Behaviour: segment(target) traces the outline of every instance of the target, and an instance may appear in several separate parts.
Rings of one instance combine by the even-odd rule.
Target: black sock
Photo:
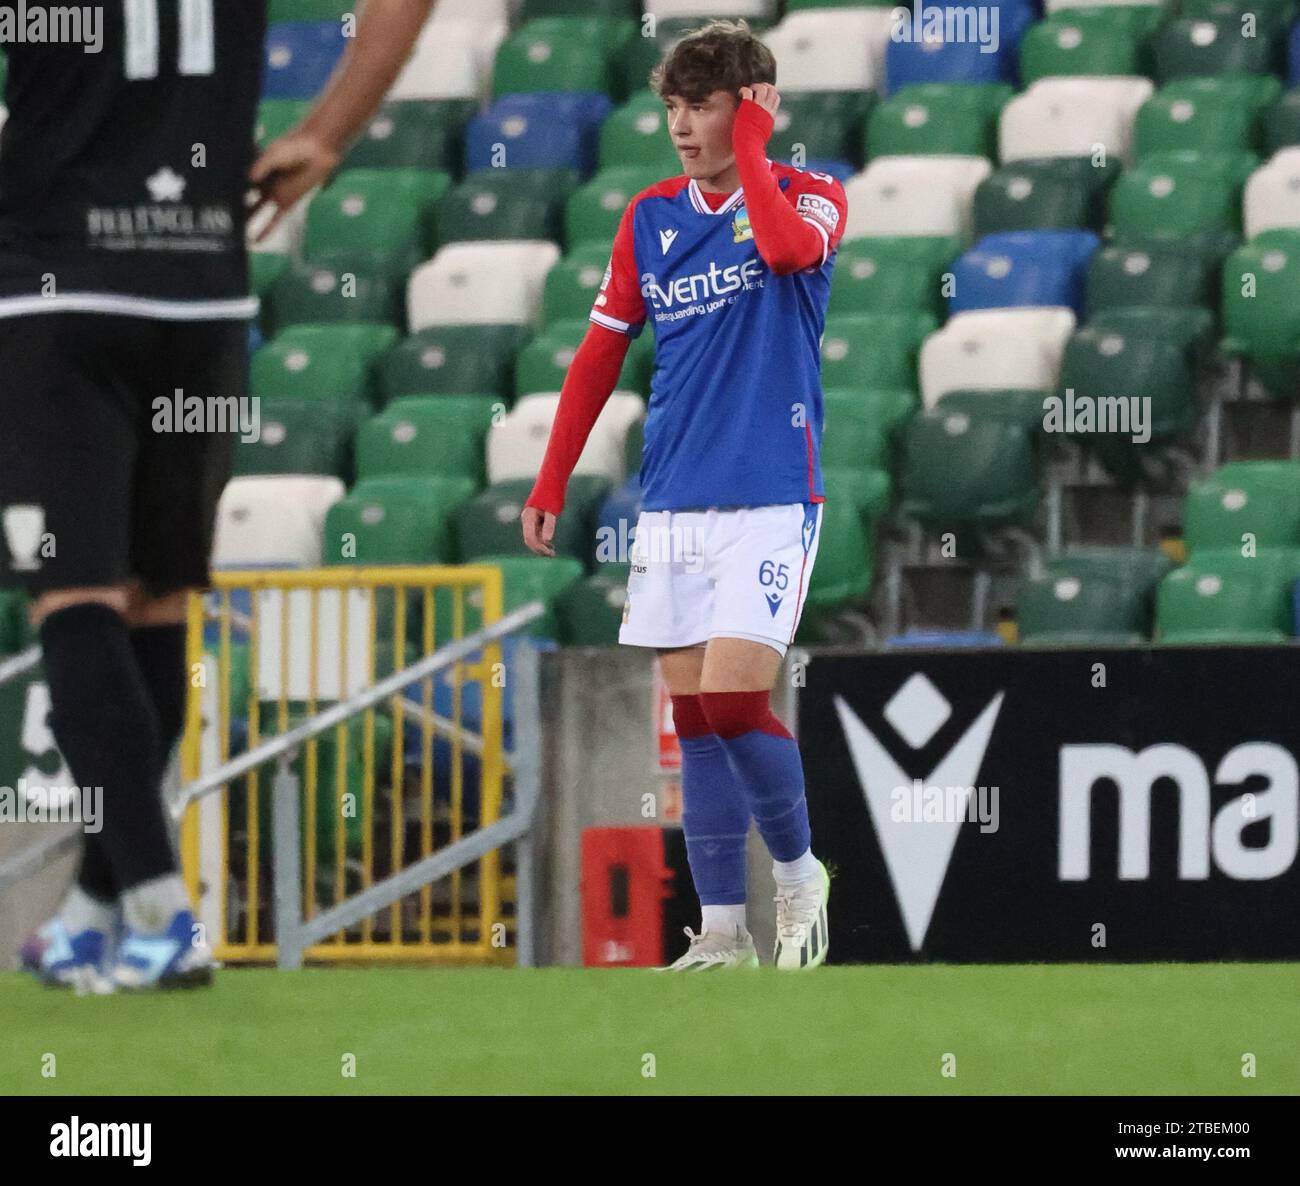
[[[103,788],[102,828],[89,852],[99,847],[112,878],[110,897],[177,870],[160,792],[162,771],[158,720],[134,655],[126,623],[114,610],[100,604],[82,604],[51,614],[40,629],[45,672],[51,696],[50,728],[79,786]],[[91,879],[102,879],[104,868],[95,869],[92,855]],[[103,897],[103,890],[86,887],[93,896]]]
[[[176,624],[133,628],[130,632],[131,647],[158,721],[159,759],[164,770],[175,744],[183,729],[187,690],[185,667],[186,626]],[[85,835],[82,857],[76,880],[81,890],[97,900],[111,902],[117,895],[111,864],[102,841],[102,832]]]

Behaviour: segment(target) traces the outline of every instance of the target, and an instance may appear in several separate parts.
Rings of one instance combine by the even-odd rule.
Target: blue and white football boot
[[[79,994],[104,994],[113,992],[113,984],[106,971],[110,954],[110,935],[99,929],[87,929],[74,933],[70,932],[62,919],[56,916],[44,924],[25,940],[21,950],[21,966],[48,987],[71,987]]]
[[[192,912],[187,908],[175,913],[166,929],[160,933],[148,933],[128,929],[117,948],[111,969],[111,979],[117,989],[125,991],[142,991],[200,987],[212,984],[214,964],[209,947],[198,939]]]

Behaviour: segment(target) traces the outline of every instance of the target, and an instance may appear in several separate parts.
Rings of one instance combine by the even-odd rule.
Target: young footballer
[[[831,177],[773,163],[764,152],[780,102],[772,53],[741,23],[715,22],[684,38],[657,69],[652,82],[667,107],[668,128],[684,173],[637,194],[622,217],[590,327],[567,375],[541,471],[521,519],[530,549],[549,556],[569,477],[620,372],[631,339],[652,321],[656,363],[641,472],[642,494],[621,643],[656,648],[670,692],[682,750],[683,820],[691,872],[702,907],[702,929],[672,969],[689,971],[758,966],[746,919],[745,840],[752,817],[773,858],[777,893],[776,967],[795,970],[818,967],[827,955],[828,872],[813,854],[798,745],[771,710],[768,698],[798,623],[817,551],[823,491],[819,460],[823,413],[819,350],[834,258],[847,211],[843,187]]]

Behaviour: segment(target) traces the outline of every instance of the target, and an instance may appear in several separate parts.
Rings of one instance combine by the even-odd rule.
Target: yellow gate
[[[501,619],[503,594],[500,569],[472,565],[452,567],[354,568],[218,573],[211,593],[191,599],[188,637],[191,691],[183,758],[183,777],[190,782],[445,646]],[[292,762],[301,788],[303,919],[313,916],[501,817],[507,767],[503,742],[503,668],[500,643],[490,642],[466,661],[430,676],[304,743]],[[276,959],[272,892],[270,765],[251,771],[186,809],[180,842],[186,878],[218,959],[262,963]],[[306,950],[307,961],[508,963],[513,961],[513,883],[497,850]]]

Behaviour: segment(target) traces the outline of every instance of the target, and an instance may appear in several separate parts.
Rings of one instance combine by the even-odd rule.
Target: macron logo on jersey
[[[751,258],[742,264],[719,268],[716,262],[711,262],[708,271],[680,277],[670,282],[666,288],[661,287],[655,274],[646,272],[641,278],[641,291],[644,298],[653,302],[657,308],[671,309],[675,306],[695,304],[713,297],[720,297],[761,284],[764,266],[758,258]]]
[[[680,232],[676,229],[659,230],[659,235],[661,246],[661,254],[666,255]]]

